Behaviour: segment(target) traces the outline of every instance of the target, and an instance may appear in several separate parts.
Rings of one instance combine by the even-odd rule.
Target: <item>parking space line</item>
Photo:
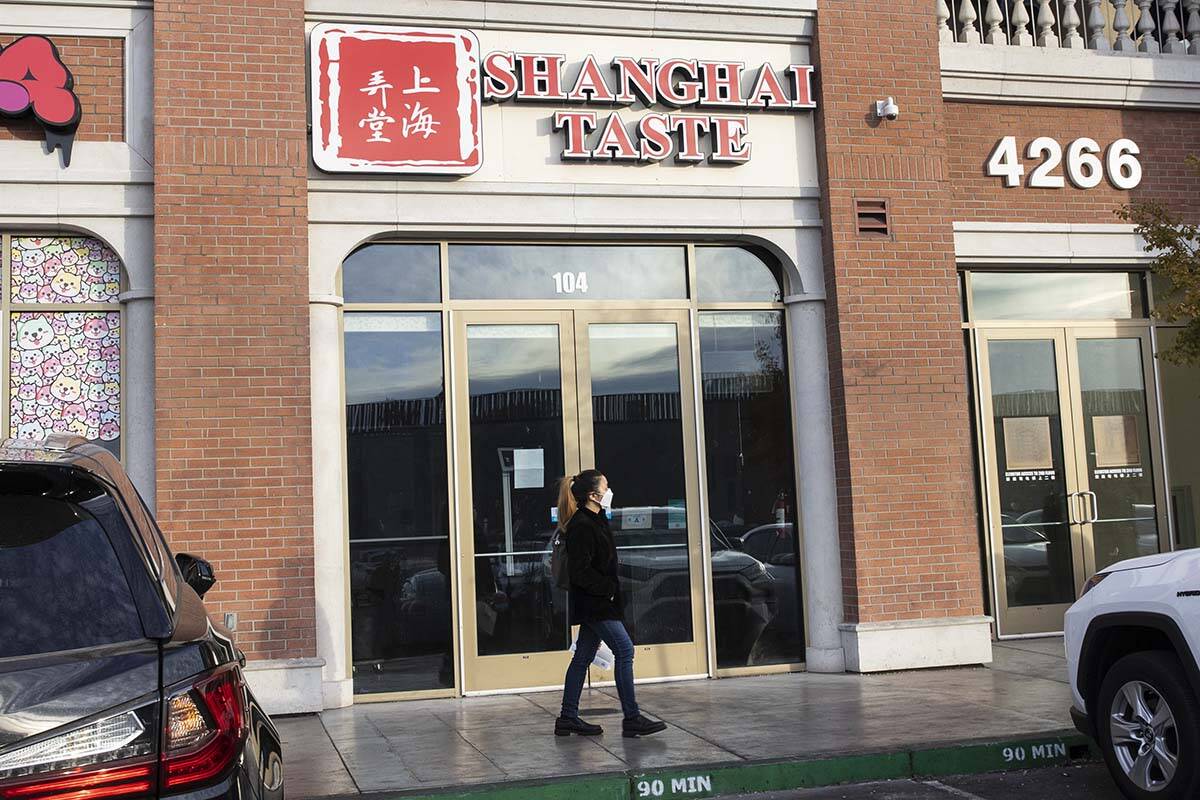
[[[986,798],[958,788],[946,785],[936,780],[927,780],[920,783],[938,789],[954,796],[968,800],[986,800]]]

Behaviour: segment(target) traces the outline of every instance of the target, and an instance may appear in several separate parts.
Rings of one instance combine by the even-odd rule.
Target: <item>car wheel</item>
[[[1200,702],[1188,684],[1178,659],[1171,653],[1153,651],[1130,654],[1117,661],[1104,677],[1095,706],[1097,738],[1109,771],[1125,796],[1134,800],[1192,798],[1200,796],[1200,770],[1196,767],[1200,748]]]

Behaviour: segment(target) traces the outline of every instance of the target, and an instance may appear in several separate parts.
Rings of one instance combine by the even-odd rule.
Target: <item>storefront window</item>
[[[1180,366],[1160,359],[1158,365],[1161,382],[1161,397],[1166,446],[1167,470],[1169,481],[1168,493],[1171,517],[1174,526],[1177,548],[1192,548],[1200,546],[1200,525],[1197,518],[1200,513],[1200,425],[1197,420],[1196,409],[1200,403],[1200,370],[1195,366]],[[1171,346],[1179,334],[1180,328],[1160,328],[1157,332],[1159,352]]]
[[[9,359],[8,435],[32,439],[48,433],[71,433],[99,443],[120,457],[121,415],[121,264],[116,254],[99,240],[83,237],[14,237],[6,237],[7,273],[2,281]]]
[[[970,274],[972,321],[997,320],[1137,319],[1146,317],[1144,284],[1140,274],[1119,272],[1023,272],[974,272]]]
[[[433,244],[401,244],[383,243],[364,246],[349,256],[343,263],[343,289],[345,303],[400,303],[439,302],[441,298],[439,245]]]
[[[780,302],[782,298],[779,281],[767,263],[755,253],[741,247],[723,247],[699,246],[695,249],[698,300],[702,302]]]
[[[354,684],[356,693],[439,689],[454,686],[445,402],[440,314],[434,313],[346,313],[344,318],[347,419],[348,488]]]
[[[718,667],[725,668],[801,662],[805,651],[793,467],[790,412],[782,311],[728,312],[701,312],[700,329],[707,478],[713,552],[712,561]]]
[[[450,244],[449,250],[450,295],[452,299],[541,299],[575,301],[623,299],[637,300],[684,299],[688,297],[684,246]]]

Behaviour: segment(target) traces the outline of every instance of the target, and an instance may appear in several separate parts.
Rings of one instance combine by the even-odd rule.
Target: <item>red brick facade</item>
[[[861,0],[823,4],[818,23],[818,159],[822,164],[829,340],[847,622],[875,622],[981,614],[982,591],[965,365],[946,168],[946,135],[936,34],[928,3],[908,1],[881,7]],[[854,200],[885,197],[890,203],[891,236],[857,234]],[[874,101],[894,94],[902,108],[899,120],[879,122],[871,118]],[[886,47],[879,47],[878,30],[887,30]],[[868,17],[883,27],[862,26]]]
[[[303,4],[298,0],[269,4],[246,0],[201,4],[168,0],[155,4],[155,246],[158,515],[176,551],[193,548],[212,560],[220,582],[209,596],[213,612],[238,612],[237,641],[252,659],[315,656],[307,271],[307,154]]]
[[[68,65],[74,79],[74,89],[84,110],[76,137],[77,141],[119,142],[124,139],[125,98],[124,93],[124,40],[117,38],[54,36],[53,40],[64,63]],[[42,140],[45,135],[41,125],[29,115],[15,120],[0,120],[0,140]],[[6,46],[20,36],[8,33],[0,33],[0,47]]]

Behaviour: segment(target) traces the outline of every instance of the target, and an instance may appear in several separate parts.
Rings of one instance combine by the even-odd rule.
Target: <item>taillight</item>
[[[157,764],[154,757],[158,726],[156,700],[6,753],[0,757],[0,797],[4,800],[85,800],[89,798],[137,797],[155,793]]]
[[[104,798],[141,798],[156,795],[160,786],[172,792],[201,787],[222,778],[239,757],[247,729],[244,685],[239,670],[229,669],[199,680],[167,696],[164,705],[164,717],[159,725],[157,698],[57,735],[0,755],[0,800],[100,800]],[[162,735],[161,754],[157,742]]]
[[[163,786],[170,791],[183,787],[193,787],[214,781],[223,775],[239,756],[246,732],[246,713],[242,680],[237,670],[230,669],[195,684],[191,687],[170,696],[167,701],[165,719],[165,747],[162,759]]]

